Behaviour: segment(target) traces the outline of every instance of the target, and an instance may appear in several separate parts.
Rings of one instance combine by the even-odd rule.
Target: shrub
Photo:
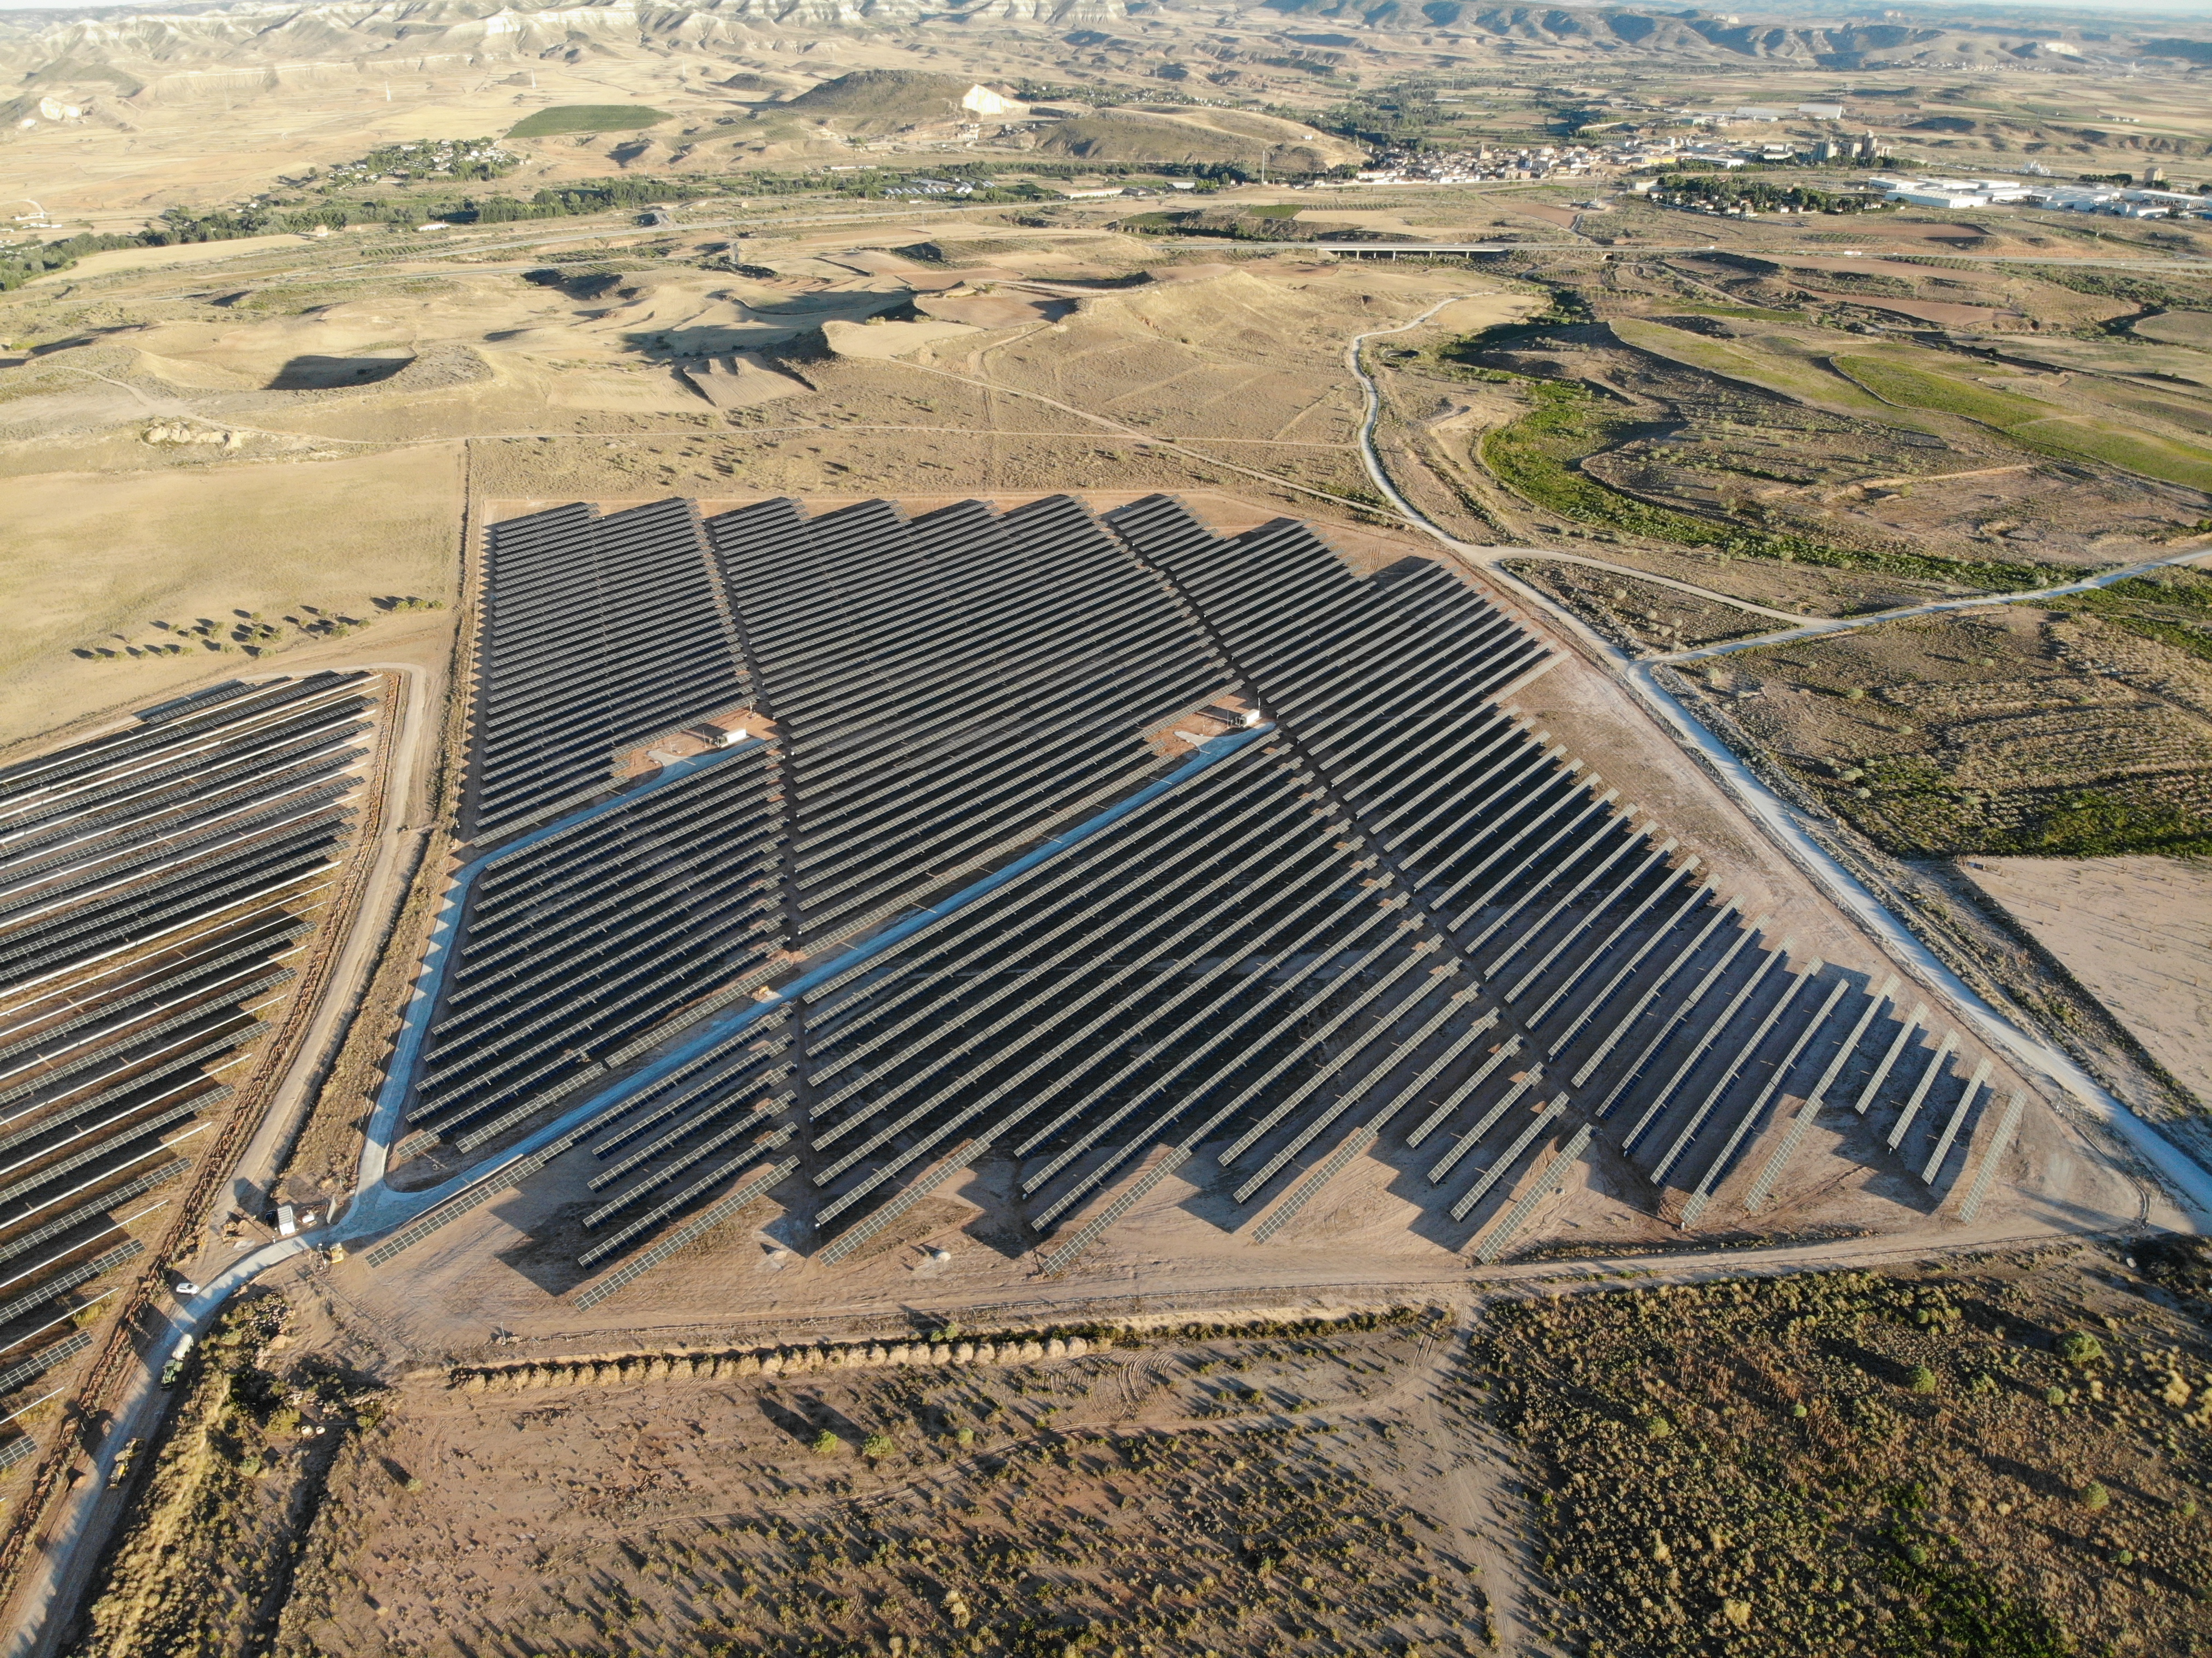
[[[2103,1509],[2110,1503],[2110,1492],[2101,1483],[2092,1480],[2082,1488],[2080,1499],[2083,1507],[2093,1511]]]
[[[2097,1337],[2087,1332],[2077,1331],[2066,1335],[2060,1345],[2060,1355],[2067,1363],[2078,1368],[2085,1368],[2102,1361],[2106,1356],[2102,1344]]]
[[[823,1428],[810,1444],[813,1455],[826,1457],[837,1455],[842,1449],[842,1442],[835,1431],[828,1428]]]
[[[896,1448],[896,1443],[887,1433],[878,1430],[871,1432],[866,1436],[861,1448],[863,1455],[872,1460],[877,1460],[893,1455]]]

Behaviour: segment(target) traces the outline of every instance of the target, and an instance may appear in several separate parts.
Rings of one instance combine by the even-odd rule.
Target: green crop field
[[[2122,429],[2083,417],[2044,419],[2015,429],[2011,435],[2035,444],[2100,460],[2148,477],[2212,492],[2212,452],[2146,431]]]
[[[507,132],[510,138],[526,138],[570,134],[638,131],[673,118],[670,114],[645,106],[588,105],[548,107],[531,114]]]

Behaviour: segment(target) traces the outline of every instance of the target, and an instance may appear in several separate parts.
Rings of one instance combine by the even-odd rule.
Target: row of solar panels
[[[132,1229],[170,1201],[162,1192],[190,1168],[187,1147],[206,1130],[292,983],[312,922],[303,917],[339,858],[367,749],[374,686],[365,675],[324,675],[254,684],[232,683],[149,713],[131,726],[0,772],[0,1410],[11,1422],[58,1366],[91,1343],[76,1327],[86,1290],[144,1251]],[[0,1463],[29,1455],[29,1440],[0,1444]]]
[[[738,873],[779,889],[781,941],[830,963],[653,1087],[608,1095],[532,1163],[585,1145],[607,1161],[577,1226],[580,1270],[632,1247],[647,1260],[744,1192],[788,1180],[825,1255],[846,1254],[969,1163],[1011,1159],[1023,1218],[1062,1261],[1201,1150],[1236,1221],[1268,1236],[1367,1151],[1383,1160],[1443,1233],[1503,1248],[1558,1160],[1595,1145],[1666,1188],[1692,1219],[1758,1144],[1779,1099],[1844,1090],[1932,1187],[1972,1139],[1989,1068],[1962,1082],[1948,1048],[1926,1054],[1872,987],[1771,944],[1650,824],[1498,702],[1545,655],[1534,639],[1436,564],[1413,559],[1361,580],[1302,525],[1217,538],[1175,502],[1154,497],[1097,521],[1063,498],[999,514],[973,501],[908,522],[880,501],[806,519],[790,501],[767,501],[705,525],[754,705],[775,722],[757,770],[702,771],[670,791],[696,806],[666,835],[731,846]],[[447,1002],[464,1029],[568,1030],[590,999],[563,987],[561,917],[610,913],[623,882],[579,862],[532,880],[461,956],[530,972],[541,999],[502,988],[491,1016]],[[1214,742],[1178,776],[1137,734],[1232,691],[1264,714],[1261,732]],[[1042,853],[840,967],[829,948],[1057,832]],[[570,1048],[571,1075],[636,1056]],[[1771,1154],[1747,1201],[1770,1197],[1780,1169]],[[568,831],[616,835],[618,805]],[[657,1001],[678,1018],[696,980]]]

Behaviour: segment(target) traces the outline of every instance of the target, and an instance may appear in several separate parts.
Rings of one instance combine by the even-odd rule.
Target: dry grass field
[[[317,637],[304,630],[325,618],[362,629],[351,649],[373,660],[380,642],[419,625],[417,615],[390,606],[392,598],[450,598],[460,507],[459,467],[453,452],[424,446],[300,464],[147,470],[127,473],[53,472],[10,479],[8,523],[0,531],[0,576],[14,598],[0,622],[0,745],[20,740],[100,710],[147,705],[246,668],[289,667]],[[255,615],[277,629],[280,637],[248,645],[230,640],[236,623]]]

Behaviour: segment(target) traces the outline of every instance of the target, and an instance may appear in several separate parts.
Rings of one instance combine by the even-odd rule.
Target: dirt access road
[[[2212,1174],[2126,1107],[2055,1045],[2015,1027],[1969,987],[1867,889],[1814,841],[1797,812],[1771,791],[1655,678],[1653,662],[1684,660],[1794,637],[1838,632],[1905,616],[2081,592],[2148,569],[2208,556],[2212,549],[2201,549],[2055,588],[1913,606],[1874,616],[1820,623],[1763,637],[1646,661],[1629,658],[1552,598],[1499,565],[1506,556],[1552,556],[1544,550],[1486,547],[1461,541],[1422,514],[1392,482],[1374,441],[1382,408],[1382,391],[1362,360],[1366,343],[1421,326],[1464,295],[1440,301],[1412,321],[1354,337],[1346,348],[1346,364],[1362,386],[1366,408],[1358,438],[1362,460],[1373,483],[1407,523],[1543,613],[1630,689],[1680,748],[1698,760],[1769,838],[1840,906],[1866,927],[1912,976],[1949,1004],[1960,1019],[2120,1136],[2194,1212],[2200,1226],[2212,1222]]]
[[[318,1005],[230,1179],[232,1202],[257,1216],[362,997],[428,835],[428,786],[437,759],[434,741],[443,702],[443,675],[408,662],[370,662],[340,667],[394,676],[389,752],[375,845],[362,851],[374,860]],[[160,1370],[185,1336],[202,1333],[228,1297],[269,1267],[307,1247],[297,1239],[281,1241],[228,1263],[188,1303],[165,1307],[161,1323],[143,1346],[143,1360],[106,1413],[107,1425],[86,1478],[49,1518],[46,1541],[27,1570],[9,1609],[14,1627],[0,1646],[0,1658],[48,1651],[89,1584],[93,1570],[129,1498],[108,1485],[123,1447],[154,1433],[169,1399],[159,1384]],[[221,1205],[208,1217],[210,1253],[222,1250]]]

